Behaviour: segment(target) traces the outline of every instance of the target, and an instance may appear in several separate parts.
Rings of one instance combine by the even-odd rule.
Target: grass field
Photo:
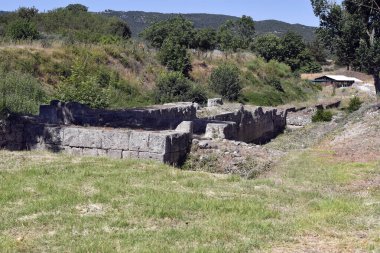
[[[151,162],[110,160],[103,158],[78,158],[58,154],[0,151],[0,252],[222,252],[311,252],[380,252],[380,188],[378,182],[380,175],[380,163],[349,163],[335,162],[326,151],[310,150],[299,153],[291,153],[269,173],[254,180],[245,180],[240,177],[183,171]]]

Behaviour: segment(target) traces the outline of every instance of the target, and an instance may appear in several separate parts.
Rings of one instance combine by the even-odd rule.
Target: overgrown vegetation
[[[169,72],[167,73],[162,73],[157,82],[157,87],[154,93],[155,95],[155,102],[158,103],[177,102],[186,101],[195,102],[201,104],[205,104],[207,101],[207,95],[202,89],[185,77],[182,73],[178,72]]]
[[[190,56],[187,51],[185,46],[182,45],[175,42],[173,38],[169,37],[164,41],[160,50],[158,54],[158,58],[162,65],[166,66],[167,69],[171,71],[179,71],[187,77],[192,68],[191,63]]]
[[[312,122],[330,122],[332,119],[333,115],[331,111],[322,109],[318,109],[314,115],[312,117]]]
[[[100,73],[99,76],[92,76],[86,72],[86,66],[81,61],[77,59],[74,64],[70,70],[70,76],[63,81],[60,85],[57,92],[56,97],[62,101],[68,101],[77,102],[88,105],[94,108],[107,108],[110,104],[109,91],[110,79],[111,77],[105,73]]]
[[[353,112],[359,110],[363,102],[361,101],[359,97],[356,96],[350,99],[348,109],[347,107],[348,112],[352,113]]]
[[[276,35],[270,34],[259,36],[252,45],[252,49],[259,55],[263,57],[266,61],[275,60],[285,63],[290,66],[293,71],[297,71],[303,73],[314,73],[322,71],[321,65],[308,47],[303,41],[301,36],[297,34],[289,31],[286,35],[281,38],[277,37]],[[324,52],[313,52],[320,56]],[[317,58],[322,61],[325,59]]]
[[[241,76],[243,87],[241,100],[246,103],[270,106],[274,106],[294,101],[301,101],[307,99],[318,91],[318,86],[313,85],[306,81],[302,81],[297,77],[292,72],[289,66],[274,60],[267,62],[263,59],[257,57],[256,59],[248,61],[245,66],[247,70],[243,72]]]
[[[34,8],[21,8],[16,12],[11,13],[0,16],[0,26],[9,33],[3,34],[11,38],[16,39],[37,39],[39,33],[64,36],[68,43],[72,43],[76,41],[91,43],[98,43],[104,41],[106,38],[113,37],[121,39],[129,39],[131,35],[130,29],[126,23],[120,19],[106,17],[102,15],[88,12],[88,7],[78,4],[71,4],[64,8],[60,8],[44,13],[38,13],[38,10]]]
[[[218,93],[222,95],[222,97],[230,101],[236,101],[239,97],[242,89],[241,85],[239,69],[235,66],[230,64],[223,64],[217,68],[212,71],[210,78],[210,86],[213,91]]]
[[[46,96],[44,91],[38,81],[28,74],[23,74],[19,72],[6,72],[0,71],[0,111],[7,110],[12,112],[34,114],[38,112],[40,103],[46,102]]]

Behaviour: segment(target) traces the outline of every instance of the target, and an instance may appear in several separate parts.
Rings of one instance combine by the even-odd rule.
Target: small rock
[[[223,105],[223,101],[222,98],[215,98],[211,99],[208,99],[207,107],[208,105],[208,107],[212,107],[220,105]]]
[[[199,141],[198,145],[200,149],[212,149],[212,146],[210,142],[205,140],[201,141]]]
[[[199,140],[195,139],[193,139],[192,142],[193,145],[198,145],[199,144]]]

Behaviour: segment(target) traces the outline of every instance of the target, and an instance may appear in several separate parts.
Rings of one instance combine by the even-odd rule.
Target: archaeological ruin
[[[286,127],[288,114],[304,109],[287,108],[283,109],[259,107],[245,107],[241,105],[228,111],[221,112],[213,109],[223,103],[219,99],[210,101],[209,106],[200,110],[198,105],[191,103],[182,103],[168,104],[149,107],[120,110],[93,109],[81,103],[53,101],[48,105],[41,105],[39,115],[32,116],[11,114],[1,121],[0,136],[0,148],[11,150],[48,150],[54,152],[64,152],[74,155],[97,156],[106,156],[121,159],[133,158],[138,159],[150,159],[173,165],[181,165],[190,151],[193,138],[218,139],[224,139],[259,144],[264,144],[283,132]]]

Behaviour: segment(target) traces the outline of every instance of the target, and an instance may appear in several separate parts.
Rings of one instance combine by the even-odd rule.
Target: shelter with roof
[[[349,77],[342,75],[325,75],[314,79],[313,82],[314,83],[319,83],[319,84],[327,86],[328,85],[332,85],[339,88],[340,87],[347,87],[351,86],[355,83],[363,83],[363,81],[359,79],[353,77]]]

